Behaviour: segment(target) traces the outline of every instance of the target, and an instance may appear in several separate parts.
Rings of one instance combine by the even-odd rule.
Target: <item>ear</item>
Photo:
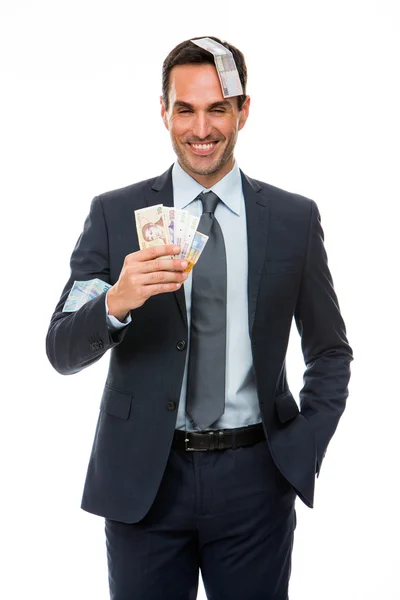
[[[167,111],[164,104],[162,96],[160,96],[161,114],[164,124],[167,130],[169,130],[169,127],[167,115]]]
[[[251,100],[249,96],[247,96],[239,115],[239,123],[238,130],[241,130],[244,126],[246,122],[249,115],[250,104]]]

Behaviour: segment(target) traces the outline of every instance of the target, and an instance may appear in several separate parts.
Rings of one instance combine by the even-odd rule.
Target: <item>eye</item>
[[[181,114],[189,114],[191,111],[187,109],[183,109],[178,111],[180,115]]]
[[[225,110],[223,109],[213,109],[212,113],[213,112],[215,113],[224,114],[225,112]]]

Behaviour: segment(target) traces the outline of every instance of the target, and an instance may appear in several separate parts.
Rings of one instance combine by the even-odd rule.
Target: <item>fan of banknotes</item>
[[[190,272],[198,260],[207,242],[208,237],[196,230],[200,219],[192,215],[187,211],[159,204],[135,211],[135,217],[140,249],[161,245],[172,244],[180,246],[181,250],[180,254],[170,258],[179,258],[187,261],[188,265],[185,271]],[[97,278],[87,281],[75,281],[71,289],[63,308],[63,312],[74,312],[80,309],[86,303],[104,293],[112,286]]]
[[[187,211],[171,207],[167,207],[159,204],[135,211],[136,226],[140,250],[154,246],[169,244],[177,245],[181,247],[181,251],[179,255],[172,257],[188,261],[188,265],[185,271],[190,272],[198,260],[207,242],[209,237],[196,230],[200,219]]]

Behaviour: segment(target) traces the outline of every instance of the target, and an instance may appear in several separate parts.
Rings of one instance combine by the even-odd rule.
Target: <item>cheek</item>
[[[238,128],[238,124],[236,120],[230,119],[225,121],[218,124],[217,122],[215,125],[215,129],[219,130],[219,131],[226,139],[231,138],[235,136],[237,132]]]
[[[171,135],[176,137],[180,136],[189,131],[190,131],[190,124],[189,119],[186,119],[172,118],[169,123],[169,128]]]

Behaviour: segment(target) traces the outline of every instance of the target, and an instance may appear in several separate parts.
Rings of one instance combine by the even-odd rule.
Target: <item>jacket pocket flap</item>
[[[132,396],[130,394],[105,386],[101,402],[100,409],[108,414],[125,420],[129,418],[132,400]]]
[[[281,423],[285,423],[295,418],[300,412],[297,404],[289,390],[275,398],[275,404],[278,417]]]

